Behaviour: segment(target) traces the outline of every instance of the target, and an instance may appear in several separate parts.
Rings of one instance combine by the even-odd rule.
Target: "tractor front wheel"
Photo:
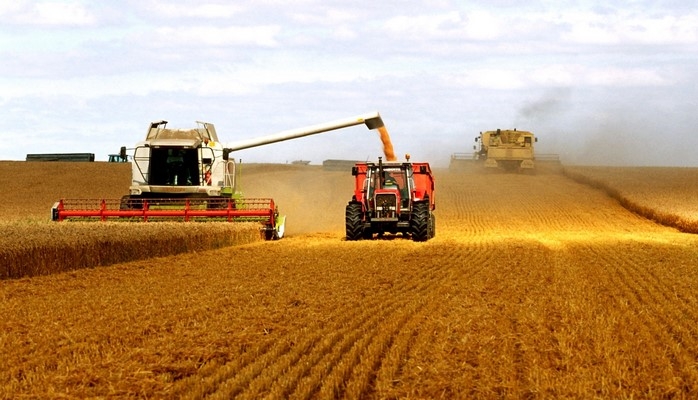
[[[362,221],[362,207],[361,203],[357,203],[351,202],[346,207],[346,213],[345,217],[346,225],[346,240],[358,240],[364,237],[364,231]]]

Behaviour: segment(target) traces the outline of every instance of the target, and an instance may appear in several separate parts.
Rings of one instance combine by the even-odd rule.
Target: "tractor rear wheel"
[[[411,235],[413,240],[421,242],[426,241],[430,238],[430,219],[429,202],[420,202],[414,204],[411,222]]]
[[[362,221],[362,207],[361,203],[357,203],[351,202],[346,207],[345,222],[346,220],[346,240],[358,240],[364,237],[364,231]]]
[[[433,213],[430,213],[429,224],[429,233],[428,235],[430,239],[435,237],[435,232],[436,228],[435,223],[435,217]]]

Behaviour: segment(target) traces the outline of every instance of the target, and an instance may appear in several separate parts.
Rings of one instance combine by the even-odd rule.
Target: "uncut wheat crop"
[[[698,233],[698,204],[695,197],[698,192],[698,168],[642,167],[584,167],[576,166],[564,168],[566,175],[574,179],[604,190],[619,201],[627,208],[645,217],[666,225],[672,226],[686,232]]]
[[[50,222],[51,208],[56,201],[65,198],[88,199],[119,199],[128,192],[131,170],[130,164],[67,162],[14,162],[0,161],[0,185],[7,189],[0,215],[0,279],[44,275],[78,269],[102,266],[127,261],[253,242],[260,239],[259,224],[246,223],[240,224],[214,223],[206,224],[148,223]]]

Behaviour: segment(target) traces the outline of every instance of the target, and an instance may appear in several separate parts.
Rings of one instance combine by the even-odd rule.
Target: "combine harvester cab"
[[[273,199],[265,198],[245,198],[238,190],[236,183],[236,164],[229,154],[235,151],[302,137],[361,124],[365,124],[370,130],[384,126],[380,115],[376,112],[354,117],[277,133],[259,138],[242,141],[225,147],[220,143],[213,123],[197,122],[197,129],[172,129],[166,127],[167,121],[159,121],[151,123],[144,141],[138,143],[130,156],[126,154],[126,149],[122,148],[120,156],[130,158],[132,163],[132,182],[129,188],[129,194],[119,199],[62,199],[55,203],[52,209],[52,221],[62,221],[68,219],[96,219],[100,220],[121,219],[148,221],[165,220],[195,221],[199,220],[256,221],[261,223],[264,237],[269,240],[282,238],[285,230],[285,216],[280,215]]]
[[[381,235],[385,233],[395,234],[400,233],[410,237],[415,241],[426,241],[435,236],[435,218],[432,212],[435,208],[434,193],[434,180],[429,163],[410,163],[408,155],[405,163],[388,162],[384,163],[380,157],[378,163],[357,163],[352,170],[355,180],[354,194],[351,201],[346,205],[346,240],[371,239],[374,234]]]
[[[219,141],[213,124],[196,121],[199,127],[194,129],[166,129],[167,121],[152,122],[145,141],[137,143],[132,158],[132,183],[129,189],[129,195],[124,198],[126,204],[136,204],[137,200],[157,198],[197,198],[214,199],[231,195],[235,187],[228,180],[234,177],[234,162],[227,159],[224,148]]]

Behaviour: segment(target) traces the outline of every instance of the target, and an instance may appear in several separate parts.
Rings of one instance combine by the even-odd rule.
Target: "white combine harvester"
[[[132,155],[127,154],[126,148],[122,148],[120,156],[132,160],[132,181],[128,194],[120,199],[62,199],[55,203],[52,209],[52,219],[59,222],[68,219],[122,219],[143,221],[169,219],[188,221],[214,218],[229,221],[260,221],[266,240],[283,238],[286,217],[280,215],[273,199],[267,198],[245,198],[238,192],[236,182],[236,164],[230,153],[237,151],[357,125],[364,124],[370,129],[377,129],[384,125],[378,112],[353,117],[286,131],[253,139],[241,141],[225,147],[220,142],[213,123],[197,122],[198,127],[190,129],[178,129],[166,128],[167,121],[159,121],[151,123],[144,141],[137,143]]]

